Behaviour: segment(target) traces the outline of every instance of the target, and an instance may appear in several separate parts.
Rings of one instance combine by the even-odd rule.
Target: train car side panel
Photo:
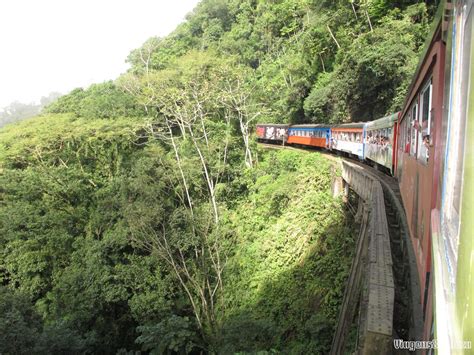
[[[366,134],[364,142],[365,144],[365,158],[387,168],[393,175],[394,165],[394,154],[396,151],[396,124],[398,117],[398,113],[396,113],[371,122],[366,123],[365,130],[366,130]]]
[[[474,321],[474,289],[473,285],[474,275],[474,238],[472,238],[474,226],[473,212],[474,194],[471,187],[474,181],[474,149],[469,140],[474,133],[474,92],[472,88],[474,81],[474,46],[472,42],[474,35],[473,17],[474,7],[472,2],[459,0],[453,2],[453,9],[448,28],[446,62],[445,81],[443,122],[438,166],[440,175],[441,187],[437,191],[435,207],[432,211],[433,253],[435,280],[435,336],[438,341],[438,352],[445,353],[452,351],[452,343],[459,346],[459,353],[462,353],[462,341],[470,341],[473,347]]]
[[[335,126],[331,129],[331,148],[334,150],[353,155],[357,157],[362,160],[364,159],[364,146],[363,142],[364,138],[364,123],[352,123],[348,124],[344,124]]]
[[[284,143],[287,137],[289,125],[285,124],[258,124],[256,128],[256,133],[259,140],[270,142],[279,143]]]
[[[431,302],[431,210],[433,203],[433,185],[437,185],[434,173],[434,163],[433,154],[437,143],[435,137],[440,128],[441,122],[442,102],[440,95],[443,89],[444,45],[441,35],[441,22],[438,22],[435,32],[410,88],[409,93],[400,117],[400,137],[398,155],[398,174],[401,194],[406,213],[413,248],[415,252],[421,289],[420,291],[425,321],[424,336],[428,338],[431,327],[430,320],[432,315]]]
[[[328,148],[330,139],[330,129],[328,126],[318,125],[294,125],[289,128],[288,133],[288,144],[298,144],[302,145],[318,147],[323,148]]]

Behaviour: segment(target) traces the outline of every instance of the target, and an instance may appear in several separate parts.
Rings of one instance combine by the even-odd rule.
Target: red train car
[[[431,237],[431,210],[435,207],[436,199],[440,185],[439,179],[440,175],[439,163],[443,124],[442,120],[445,71],[445,55],[446,51],[444,25],[444,7],[440,6],[429,41],[425,44],[425,49],[413,80],[409,89],[407,97],[399,117],[398,148],[398,158],[396,174],[398,178],[412,244],[415,253],[420,285],[420,295],[424,321],[424,339],[430,339],[432,319],[432,269],[431,250],[432,246]]]

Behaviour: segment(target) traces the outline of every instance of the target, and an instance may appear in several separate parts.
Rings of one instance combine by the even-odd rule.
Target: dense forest
[[[39,116],[0,129],[0,354],[59,353],[253,353],[325,353],[329,350],[357,233],[342,201],[331,193],[331,182],[338,169],[317,153],[280,150],[270,151],[257,147],[252,134],[256,122],[342,122],[371,120],[400,108],[426,38],[436,2],[369,0],[336,1],[294,0],[203,0],[177,29],[166,38],[151,38],[127,57],[131,69],[116,80],[76,89],[45,107]]]

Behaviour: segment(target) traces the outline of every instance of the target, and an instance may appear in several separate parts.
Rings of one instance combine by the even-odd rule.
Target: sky
[[[15,101],[26,103],[39,103],[40,98],[52,92],[66,93],[75,88],[114,79],[127,70],[128,66],[125,61],[130,51],[141,46],[151,36],[165,36],[173,30],[197,4],[200,0],[33,0],[0,0],[0,109]]]

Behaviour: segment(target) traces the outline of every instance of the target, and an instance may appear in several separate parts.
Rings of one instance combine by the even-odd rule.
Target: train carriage
[[[364,158],[388,169],[393,176],[396,160],[395,153],[396,155],[396,145],[398,112],[371,122],[367,122],[365,126],[364,153]]]
[[[256,128],[257,140],[261,141],[273,143],[286,143],[288,133],[288,129],[289,125],[287,124],[257,124]]]
[[[416,259],[420,289],[420,296],[424,322],[423,339],[433,338],[433,294],[432,243],[433,227],[432,212],[436,207],[440,199],[442,182],[441,164],[446,132],[446,114],[444,110],[448,102],[443,103],[443,98],[446,94],[445,78],[450,76],[449,58],[446,58],[446,41],[448,20],[451,16],[451,2],[443,2],[434,21],[434,26],[427,42],[404,104],[399,117],[399,128],[397,153],[398,157],[396,172],[399,182],[401,195],[406,214],[411,241]]]
[[[288,130],[288,144],[298,144],[323,148],[329,148],[330,140],[330,127],[327,125],[292,125]]]
[[[364,123],[360,122],[356,123],[351,123],[334,126],[331,129],[331,149],[345,153],[350,155],[357,156],[360,160],[364,160],[364,147],[363,143],[364,137]]]

